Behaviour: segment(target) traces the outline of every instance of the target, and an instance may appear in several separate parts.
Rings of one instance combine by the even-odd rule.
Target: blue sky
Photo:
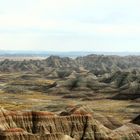
[[[106,51],[108,52],[115,51],[119,52],[126,51],[140,52],[140,1],[138,0],[0,0],[0,50],[31,50],[66,51]]]

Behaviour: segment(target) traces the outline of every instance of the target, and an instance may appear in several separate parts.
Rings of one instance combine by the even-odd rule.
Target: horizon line
[[[78,50],[74,51],[70,50],[66,51],[60,51],[56,50],[58,51],[48,50],[6,50],[0,49],[0,52],[5,52],[6,51],[13,52],[17,51],[15,52],[43,52],[47,53],[45,52],[51,53],[49,52],[58,53],[68,53],[72,52],[76,53],[74,52],[81,53],[79,52],[86,53],[140,53],[140,50],[139,52],[135,51],[88,51]]]

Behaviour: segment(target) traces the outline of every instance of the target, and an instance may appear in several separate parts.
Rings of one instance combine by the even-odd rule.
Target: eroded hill
[[[140,131],[139,124],[140,100],[140,56],[129,56],[125,57],[96,55],[88,55],[90,56],[80,57],[74,59],[66,57],[50,56],[49,58],[42,60],[33,60],[15,61],[6,59],[6,60],[0,62],[0,105],[7,110],[1,109],[0,114],[0,139],[9,140],[44,140],[48,139],[53,140],[69,140],[73,139],[78,140],[94,140],[98,139],[109,140],[130,139],[139,140]],[[13,111],[6,111],[11,110]]]
[[[33,90],[41,90],[46,91],[50,88],[53,88],[49,91],[57,91],[62,90],[67,93],[66,98],[70,97],[74,97],[78,98],[79,94],[85,98],[86,94],[90,94],[92,100],[97,94],[104,93],[112,93],[105,95],[109,98],[118,99],[136,99],[140,97],[140,89],[139,91],[140,85],[140,56],[129,56],[123,57],[115,56],[93,55],[88,55],[90,56],[80,57],[74,59],[66,57],[62,58],[57,56],[51,56],[44,60],[36,60],[12,61],[7,59],[0,62],[0,69],[1,73],[15,73],[19,72],[20,73],[25,73],[20,77],[16,77],[16,81],[10,82],[2,89],[10,92],[11,88],[13,93],[15,88],[15,90],[22,90],[26,89]],[[39,83],[40,84],[31,83],[34,79],[37,74],[41,81],[46,80],[52,80],[52,79],[56,82],[50,86],[45,85],[45,87]],[[80,92],[76,94],[72,93],[76,91]],[[79,93],[82,91],[84,93]]]
[[[134,139],[135,140],[139,140],[140,138],[140,126],[136,124],[130,123],[124,125],[114,130],[109,129],[105,127],[90,114],[91,113],[84,112],[80,110],[72,109],[75,111],[71,111],[71,115],[65,116],[58,116],[53,113],[47,112],[17,112],[9,111],[2,109],[0,109],[0,139],[3,140],[120,140],[125,139],[130,140]]]

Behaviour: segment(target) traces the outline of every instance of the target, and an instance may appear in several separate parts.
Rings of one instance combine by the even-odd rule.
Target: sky
[[[15,50],[56,51],[93,51],[116,52],[140,52],[140,0],[0,0],[0,50]]]

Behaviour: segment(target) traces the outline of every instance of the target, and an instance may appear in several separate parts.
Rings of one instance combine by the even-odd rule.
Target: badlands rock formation
[[[104,98],[108,98],[120,100],[126,100],[130,99],[132,100],[139,99],[140,97],[140,56],[128,56],[124,57],[116,56],[92,55],[87,56],[81,57],[74,59],[66,57],[51,56],[46,59],[42,60],[33,60],[15,61],[6,59],[0,62],[0,73],[20,73],[21,77],[17,77],[11,76],[11,81],[6,77],[1,77],[0,82],[4,83],[2,87],[0,87],[4,92],[11,93],[21,93],[30,90],[48,93],[48,89],[52,89],[55,93],[62,89],[71,93],[72,94],[65,95],[64,98],[83,98],[83,100],[89,100],[88,96],[90,91],[90,96],[91,96],[90,100],[94,98],[95,100],[95,95],[98,95],[98,93],[103,93],[104,96],[106,93],[110,93]],[[40,81],[38,85],[36,82],[36,78],[40,78],[40,80],[44,80],[49,79],[56,81],[54,84],[50,84],[44,85]],[[77,90],[77,94],[71,92]],[[81,91],[85,91],[84,93],[80,93]],[[88,95],[86,94],[88,90]]]
[[[114,130],[111,130],[105,127],[99,122],[90,115],[90,113],[86,114],[82,114],[78,111],[68,116],[58,116],[55,114],[48,112],[35,112],[31,111],[27,112],[20,112],[8,111],[1,108],[0,111],[0,140],[124,140],[122,139],[131,140],[139,140],[140,138],[140,126],[136,124],[130,123],[123,126]]]

